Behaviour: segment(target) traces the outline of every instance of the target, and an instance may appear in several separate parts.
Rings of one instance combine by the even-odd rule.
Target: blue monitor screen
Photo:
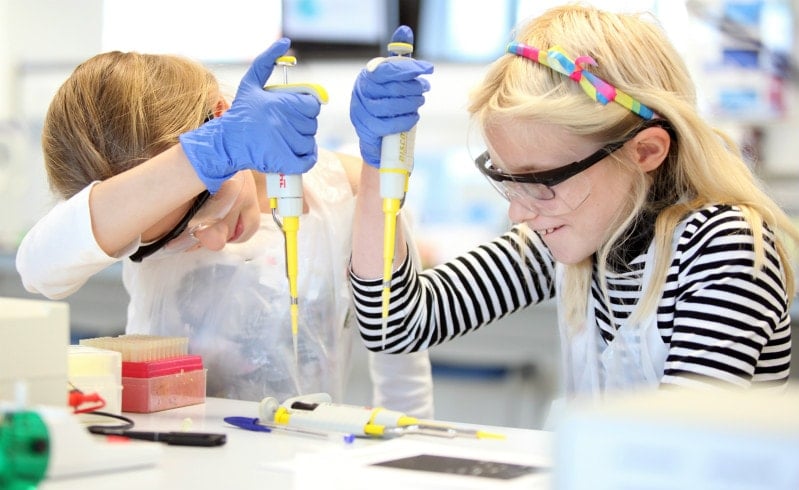
[[[293,48],[305,58],[317,56],[322,57],[358,57],[380,54],[399,22],[398,7],[396,0],[339,0],[335,1],[323,0],[282,0],[282,21],[283,35],[291,39]]]

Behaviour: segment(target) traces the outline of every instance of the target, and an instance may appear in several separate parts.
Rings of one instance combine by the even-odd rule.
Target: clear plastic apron
[[[201,355],[208,370],[207,395],[257,401],[269,395],[281,400],[304,393],[327,392],[336,400],[341,399],[348,374],[354,325],[349,314],[350,296],[347,276],[354,198],[346,176],[338,158],[320,150],[319,162],[302,178],[310,212],[300,217],[298,261],[299,329],[299,363],[294,360],[283,235],[269,214],[262,214],[260,229],[245,243],[229,244],[220,252],[201,250],[179,253],[155,254],[138,264],[125,260],[124,280],[131,297],[126,332],[190,337],[190,352]]]
[[[559,323],[563,354],[563,377],[567,399],[576,396],[600,399],[602,394],[617,391],[625,391],[635,388],[656,388],[663,374],[667,350],[658,329],[656,311],[651,312],[639,323],[621,322],[612,340],[608,342],[601,337],[595,316],[596,300],[591,294],[585,325],[575,333],[570,330],[559,312]],[[655,246],[650,244],[643,273],[643,284],[647,284],[651,277]],[[560,291],[563,268],[559,264],[557,272],[558,291]],[[562,295],[558,294],[558,303],[562,302]]]

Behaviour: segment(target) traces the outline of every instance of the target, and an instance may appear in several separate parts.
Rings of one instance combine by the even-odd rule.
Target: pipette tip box
[[[204,403],[206,394],[206,371],[203,367],[201,357],[196,355],[187,355],[178,357],[146,362],[122,362],[122,383],[123,389],[122,412],[148,413],[197,404]]]
[[[122,388],[122,397],[121,408],[123,412],[148,413],[197,404],[204,403],[206,395],[206,373],[201,356],[188,354],[188,339],[184,337],[165,337],[146,335],[123,335],[116,337],[105,337],[81,340],[81,344],[92,345],[122,352],[121,382]]]

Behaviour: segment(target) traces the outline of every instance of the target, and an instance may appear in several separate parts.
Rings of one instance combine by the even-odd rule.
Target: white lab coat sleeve
[[[370,376],[372,380],[374,405],[400,411],[412,416],[423,419],[432,419],[434,415],[434,404],[432,370],[429,354],[427,350],[418,352],[403,354],[388,354],[369,351]],[[412,257],[417,269],[421,267],[421,260],[413,235],[409,213],[404,209],[399,222],[403,229],[408,247],[408,252]]]
[[[423,419],[432,419],[434,415],[433,386],[431,365],[427,351],[405,354],[387,354],[368,351],[369,363],[373,389],[373,405],[399,411],[408,415]]]
[[[93,234],[89,204],[89,195],[96,182],[91,184],[69,199],[59,203],[35,224],[23,238],[16,255],[16,267],[25,288],[29,292],[41,294],[51,299],[62,299],[77,291],[93,275],[121,259],[109,256],[98,245]],[[139,246],[138,240],[123,251],[119,257],[125,257]]]

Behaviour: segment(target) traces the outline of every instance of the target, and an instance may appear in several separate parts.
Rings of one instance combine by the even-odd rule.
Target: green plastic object
[[[39,414],[31,411],[0,413],[0,489],[19,490],[35,489],[45,476],[49,459],[50,447],[47,427]]]

